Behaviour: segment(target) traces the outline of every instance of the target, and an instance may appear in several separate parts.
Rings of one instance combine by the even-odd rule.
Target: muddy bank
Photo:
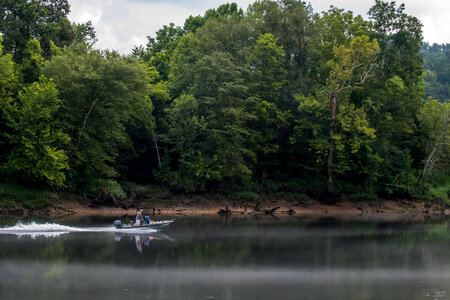
[[[71,215],[84,216],[116,216],[135,215],[138,208],[144,209],[144,214],[165,217],[190,216],[213,215],[221,214],[231,216],[265,215],[282,216],[312,216],[316,215],[335,216],[359,216],[363,215],[370,216],[414,216],[418,218],[433,216],[437,217],[450,215],[450,210],[441,205],[422,202],[415,202],[403,200],[394,201],[390,200],[384,200],[368,202],[339,202],[333,205],[325,205],[316,200],[310,199],[300,202],[292,202],[280,200],[274,201],[267,200],[263,201],[238,203],[234,201],[220,200],[212,200],[206,197],[200,197],[190,198],[178,196],[162,201],[151,201],[143,202],[131,208],[124,208],[109,206],[97,206],[82,204],[76,201],[62,201],[52,206],[37,210],[29,210],[21,208],[0,209],[0,215],[6,216],[10,215],[23,216],[43,216],[55,218]]]

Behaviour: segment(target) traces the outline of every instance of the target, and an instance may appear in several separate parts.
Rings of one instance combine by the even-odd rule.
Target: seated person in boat
[[[144,220],[142,216],[143,209],[140,209],[137,214],[136,216],[136,220],[135,225],[138,226],[142,224],[140,223]]]
[[[150,220],[150,216],[148,214],[146,217],[145,215],[145,220],[146,224],[150,224],[153,222]]]

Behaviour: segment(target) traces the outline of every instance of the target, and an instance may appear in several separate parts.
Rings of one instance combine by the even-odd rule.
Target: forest
[[[376,0],[368,10],[368,19],[333,6],[326,12],[315,12],[311,6],[299,0],[257,1],[244,10],[234,3],[222,5],[201,15],[187,18],[183,26],[167,25],[148,38],[148,43],[125,55],[113,50],[99,50],[95,48],[97,37],[91,22],[76,24],[69,21],[70,6],[67,0],[1,0],[0,8],[0,203],[5,207],[29,192],[76,193],[105,204],[127,198],[131,189],[155,186],[167,188],[173,193],[219,195],[244,201],[254,201],[263,194],[273,199],[286,198],[301,200],[307,196],[331,202],[343,200],[418,199],[449,204],[450,184],[450,101],[450,44],[428,44],[423,42],[422,24],[416,17],[406,14],[404,5]],[[46,203],[33,200],[25,205],[36,208]]]

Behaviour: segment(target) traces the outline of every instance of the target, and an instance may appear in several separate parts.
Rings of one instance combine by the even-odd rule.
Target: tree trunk
[[[437,150],[442,138],[443,138],[446,133],[447,129],[448,120],[444,120],[444,125],[441,131],[434,144],[431,152],[427,159],[427,160],[421,173],[421,175],[418,181],[419,186],[420,184],[421,186],[423,182],[428,168],[429,168]]]
[[[151,115],[150,117],[150,124],[152,136],[155,144],[156,152],[157,153],[158,165],[159,169],[161,169],[161,162],[159,150],[157,138],[157,136],[153,126],[153,121]]]
[[[328,155],[327,168],[328,177],[327,182],[327,187],[328,193],[334,193],[333,174],[333,168],[334,146],[334,141],[333,137],[335,132],[335,127],[336,105],[336,94],[334,91],[331,95],[331,113],[330,134],[330,146]]]
[[[78,149],[81,139],[82,132],[83,132],[86,126],[87,120],[96,102],[95,100],[94,100],[91,105],[88,111],[85,116],[83,123],[83,125],[80,131],[79,132],[78,138],[76,146]]]

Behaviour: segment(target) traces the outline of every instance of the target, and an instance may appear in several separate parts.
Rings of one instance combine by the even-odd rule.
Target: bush
[[[434,187],[430,188],[429,193],[431,196],[437,199],[448,200],[450,195],[450,183],[447,184],[442,186]]]
[[[444,182],[443,183],[436,186],[430,187],[428,194],[433,200],[438,201],[446,205],[446,206],[450,206],[450,180],[444,180]]]
[[[379,198],[378,197],[375,193],[365,192],[358,192],[360,193],[350,194],[349,196],[349,200],[352,201],[356,202],[361,201],[375,201]]]
[[[301,203],[305,202],[307,198],[306,194],[302,193],[290,192],[277,192],[272,194],[273,199],[278,200],[285,200],[289,202],[296,202]]]
[[[241,200],[246,201],[256,201],[259,199],[259,195],[256,193],[249,191],[240,191],[242,192],[238,192],[234,193],[234,196]]]
[[[306,194],[302,193],[289,193],[289,195],[288,195],[290,200],[292,201],[301,202],[299,203],[305,202],[307,198]]]
[[[267,179],[265,189],[266,187],[267,192],[272,192],[272,193],[284,191],[289,192],[299,193],[303,193],[304,192],[304,188],[306,185],[301,179],[295,178],[290,178],[283,181],[273,180],[268,180]]]
[[[100,179],[99,182],[100,187],[103,187],[103,191],[105,196],[111,198],[115,198],[121,200],[125,199],[127,196],[125,192],[123,190],[121,186],[117,181],[110,179]]]
[[[151,193],[155,191],[155,186],[148,185],[144,185],[132,182],[126,181],[121,181],[120,184],[125,193],[130,194],[144,194]]]
[[[235,192],[248,192],[246,191],[257,193],[260,191],[260,184],[256,181],[252,179],[249,178],[245,179],[239,178],[241,179],[233,178],[223,182],[219,187],[218,191],[222,193],[227,194]]]
[[[23,206],[23,207],[31,209],[37,209],[49,206],[52,202],[57,200],[58,198],[57,194],[53,192],[41,189],[35,188],[31,188],[23,186],[18,184],[12,183],[2,182],[0,185],[0,206],[5,207]]]
[[[116,181],[112,179],[97,178],[93,177],[89,177],[84,180],[80,186],[80,189],[74,192],[80,193],[81,192],[88,196],[97,197],[101,193],[103,193],[103,197],[111,199],[112,198],[120,200],[126,199],[127,195],[122,188],[120,184]]]
[[[43,197],[38,197],[34,199],[28,199],[23,201],[23,205],[25,208],[32,209],[37,209],[49,206],[50,202],[46,199]]]
[[[4,199],[0,200],[0,207],[6,208],[8,207],[12,207],[16,206],[17,203],[14,201],[10,199]]]

